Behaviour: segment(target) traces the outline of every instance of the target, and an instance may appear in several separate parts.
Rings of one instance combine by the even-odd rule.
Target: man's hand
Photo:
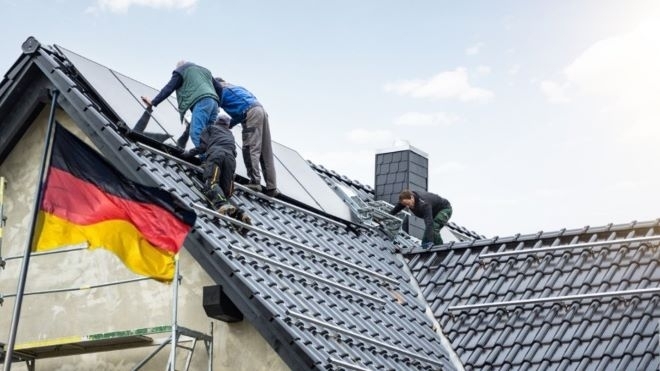
[[[196,153],[194,153],[190,150],[184,150],[181,155],[181,157],[186,158],[184,159],[190,160],[196,157]]]
[[[141,100],[148,106],[146,107],[150,107],[152,106],[151,99],[147,97],[143,96],[141,96]]]
[[[428,249],[434,246],[434,243],[432,242],[424,242],[426,243],[422,243],[421,247],[425,249]]]
[[[175,154],[176,155],[181,156],[185,153],[185,149],[181,147],[177,146],[170,151],[171,154]]]

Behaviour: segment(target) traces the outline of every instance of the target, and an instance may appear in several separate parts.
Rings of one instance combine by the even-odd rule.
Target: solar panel
[[[114,71],[64,48],[58,46],[59,50],[69,59],[87,82],[121,119],[131,128],[136,124],[144,112],[144,106],[139,98],[144,95],[152,98],[157,94],[157,90]],[[172,97],[167,102],[163,102],[155,108],[144,132],[177,135],[183,131],[178,112],[173,104]],[[170,139],[167,144],[175,145],[174,141]]]
[[[303,189],[306,195],[309,195],[320,208],[327,213],[349,221],[351,220],[351,213],[350,209],[338,195],[326,183],[296,151],[283,145],[274,143],[273,145],[274,155],[283,168],[283,172],[278,170],[278,183],[280,183],[279,179],[290,177]],[[287,190],[283,186],[280,190],[288,196]]]
[[[176,100],[171,96],[153,109],[152,116],[145,130],[147,132],[166,132],[172,134],[175,139],[183,132],[184,126],[181,122],[178,110],[176,108]],[[142,96],[153,98],[159,91],[123,75],[115,73],[122,84],[135,96],[139,98]],[[136,121],[128,122],[129,126],[134,125]]]

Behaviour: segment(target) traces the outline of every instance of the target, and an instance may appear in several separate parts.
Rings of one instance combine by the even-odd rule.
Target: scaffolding
[[[6,181],[5,177],[0,177],[0,268],[5,268],[5,261],[2,256],[2,250],[3,232],[6,220],[4,213],[4,196]]]
[[[172,283],[172,322],[168,325],[120,331],[100,333],[78,336],[73,336],[28,342],[16,345],[10,361],[4,358],[7,352],[6,344],[0,343],[0,363],[12,362],[25,362],[28,371],[35,371],[37,359],[42,359],[144,347],[157,347],[131,370],[137,371],[141,369],[157,354],[170,344],[170,355],[166,367],[167,371],[176,371],[176,358],[177,348],[188,352],[183,370],[189,370],[195,348],[199,341],[203,342],[208,358],[207,371],[212,371],[213,357],[213,326],[212,322],[208,334],[178,325],[178,290],[181,278],[179,274],[179,261],[178,256],[175,261],[175,278]],[[22,295],[36,295],[92,289],[149,280],[148,276],[126,280],[110,282],[75,288],[67,288],[28,292]],[[33,257],[83,250],[87,247],[80,247],[68,249],[56,250],[32,254]],[[16,294],[0,295],[0,305],[7,298],[15,297]],[[21,258],[20,256],[10,257],[2,261],[8,261]]]
[[[390,238],[394,239],[401,231],[403,220],[389,213],[393,206],[386,202],[381,200],[377,201],[364,201],[351,189],[341,184],[336,184],[332,187],[336,190],[336,192],[349,207],[354,214],[361,223],[372,228],[382,227],[382,229]]]

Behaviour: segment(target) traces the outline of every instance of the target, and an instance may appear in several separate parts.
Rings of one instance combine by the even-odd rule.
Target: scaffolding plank
[[[172,328],[170,325],[153,327],[122,331],[118,331],[78,336],[72,336],[28,342],[19,344],[15,346],[15,350],[24,357],[28,357],[32,359],[36,359],[75,355],[98,352],[126,349],[153,345],[154,339],[148,335],[170,333]]]

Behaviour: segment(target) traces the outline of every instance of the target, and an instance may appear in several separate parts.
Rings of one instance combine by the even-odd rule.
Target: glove
[[[185,149],[181,147],[177,146],[170,150],[170,153],[176,155],[180,156],[184,154],[185,153]]]
[[[434,246],[433,242],[425,242],[423,243],[422,243],[421,247],[425,249],[428,249]]]
[[[196,157],[196,154],[194,153],[190,150],[185,150],[181,155],[181,157],[185,159],[190,161]]]

